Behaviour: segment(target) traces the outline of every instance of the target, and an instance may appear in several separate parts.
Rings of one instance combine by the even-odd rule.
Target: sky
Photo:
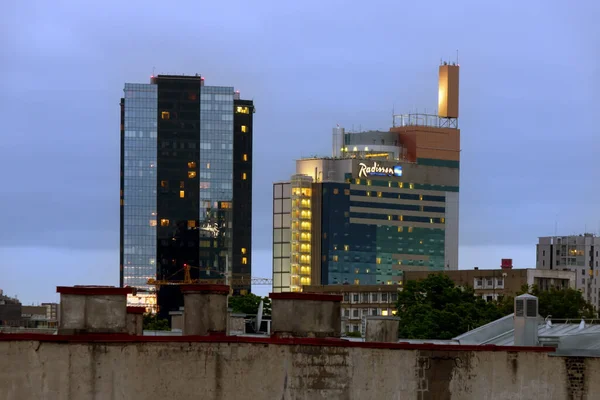
[[[598,151],[600,147],[597,94],[600,88],[600,3],[594,0],[566,1],[390,1],[354,2],[337,0],[290,2],[259,1],[95,1],[7,1],[0,16],[0,182],[0,289],[27,304],[57,300],[56,285],[94,284],[119,285],[119,102],[125,82],[148,83],[151,73],[203,74],[207,85],[235,86],[244,98],[253,99],[257,110],[254,123],[253,277],[271,277],[272,182],[288,179],[295,171],[294,160],[305,155],[330,155],[332,126],[388,130],[392,113],[433,112],[437,105],[437,69],[441,59],[460,62],[461,181],[460,186],[460,268],[499,268],[501,258],[513,258],[515,268],[535,267],[535,245],[539,236],[600,231]],[[267,294],[268,287],[256,287],[256,293]]]

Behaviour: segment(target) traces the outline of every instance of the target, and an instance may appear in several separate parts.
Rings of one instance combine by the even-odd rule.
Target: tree
[[[159,318],[156,314],[147,313],[143,315],[143,330],[170,331],[168,320]]]
[[[529,293],[537,297],[539,302],[538,309],[538,314],[544,318],[550,316],[554,319],[574,319],[585,318],[587,319],[596,318],[596,313],[592,304],[591,304],[584,299],[582,292],[570,288],[560,289],[552,288],[546,291],[540,291],[536,285],[528,286],[525,284],[517,294]],[[511,314],[514,310],[514,297],[508,297],[499,304],[499,306],[505,315]]]
[[[271,315],[271,302],[270,298],[266,297],[262,297],[249,293],[249,294],[237,296],[231,296],[229,299],[229,306],[233,312],[238,313],[249,314],[254,315],[258,313],[259,304],[262,299],[263,301],[263,315]]]
[[[504,316],[495,304],[474,296],[473,288],[462,288],[456,287],[453,281],[447,276],[443,274],[431,274],[426,279],[419,281],[408,281],[399,295],[397,305],[398,313],[401,318],[399,333],[400,337],[410,339],[450,339],[461,334]]]

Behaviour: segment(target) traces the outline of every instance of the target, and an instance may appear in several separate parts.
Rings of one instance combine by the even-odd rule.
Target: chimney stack
[[[316,337],[320,338],[331,337],[337,338],[341,336],[341,302],[344,296],[338,295],[289,292],[285,293],[272,293],[268,296],[272,299],[272,334],[279,337]]]
[[[385,316],[366,316],[366,323],[365,342],[377,342],[396,343],[398,340],[398,334],[400,318]]]
[[[145,307],[127,307],[126,312],[127,310],[127,332],[131,335],[137,335],[139,336],[143,335],[143,315],[145,312]]]
[[[57,287],[57,293],[60,293],[60,316],[58,334],[112,333],[127,333],[127,295],[134,292],[134,288],[121,288],[106,286],[75,286],[73,287]]]
[[[514,305],[514,346],[538,346],[538,326],[539,322],[538,313],[538,298],[529,294],[523,294],[515,298]]]
[[[183,322],[183,335],[207,335],[218,334],[226,335],[227,330],[228,296],[230,293],[230,287],[226,285],[205,284],[182,285],[181,290],[184,297]]]

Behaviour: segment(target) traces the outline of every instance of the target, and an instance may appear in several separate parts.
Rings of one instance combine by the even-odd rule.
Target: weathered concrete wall
[[[269,296],[272,298],[272,325],[271,329],[274,334],[282,337],[286,336],[301,337],[340,337],[341,333],[341,302],[342,296],[317,294],[291,293],[273,293]],[[336,301],[326,300],[330,298]]]
[[[600,388],[600,359],[567,358],[553,357],[538,351],[484,351],[460,346],[392,345],[297,339],[287,341],[238,339],[194,341],[190,338],[156,338],[141,340],[135,337],[121,343],[105,341],[69,342],[59,342],[47,340],[10,340],[0,335],[0,400],[41,399],[58,400],[201,399],[282,399],[287,400],[352,399],[462,399],[539,399],[552,400],[597,398]]]
[[[126,320],[126,297],[122,295],[100,295],[88,296],[76,294],[61,294],[60,312],[59,333],[63,332],[67,334],[80,331],[95,332],[113,332],[124,333],[127,331]]]

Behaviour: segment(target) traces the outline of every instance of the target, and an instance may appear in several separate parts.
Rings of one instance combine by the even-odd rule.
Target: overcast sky
[[[535,267],[535,244],[538,236],[599,231],[598,96],[600,89],[600,2],[592,0],[568,1],[323,1],[280,2],[272,1],[59,1],[6,1],[0,15],[0,133],[0,288],[28,303],[57,300],[55,285],[118,284],[119,202],[119,104],[124,82],[148,83],[151,73],[203,74],[208,85],[232,85],[256,104],[254,136],[254,277],[271,277],[271,182],[286,179],[295,171],[294,158],[331,153],[331,129],[337,123],[348,128],[389,129],[393,107],[398,112],[433,111],[437,104],[437,69],[441,58],[454,62],[458,48],[461,68],[461,127],[460,268],[498,268],[501,257],[514,258],[516,267]]]

